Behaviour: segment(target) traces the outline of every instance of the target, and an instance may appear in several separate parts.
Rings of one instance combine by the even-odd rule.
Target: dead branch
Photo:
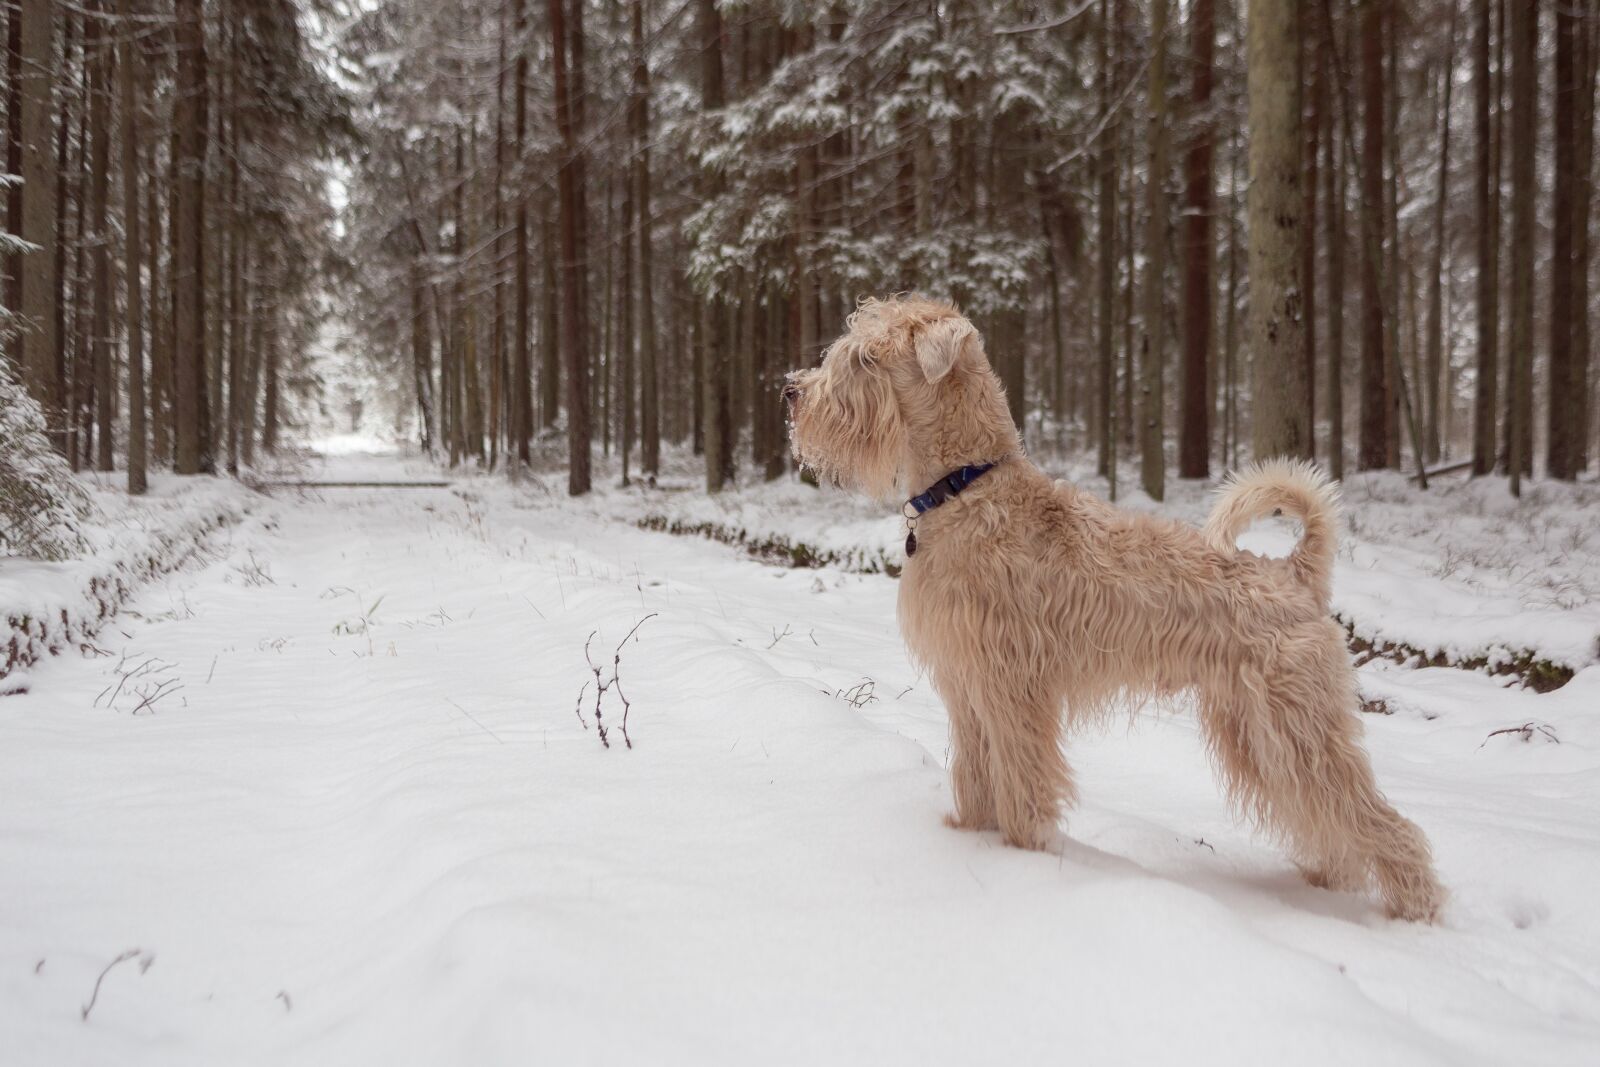
[[[1481,750],[1494,736],[1509,735],[1517,735],[1523,743],[1529,743],[1537,732],[1550,742],[1560,744],[1559,737],[1550,725],[1529,721],[1518,726],[1502,728],[1489,733],[1479,747]]]
[[[120,964],[140,956],[143,950],[136,947],[124,951],[116,957],[102,970],[97,978],[88,1001],[81,1009],[81,1020],[86,1022],[97,1001],[99,991],[104,980],[111,970]],[[146,972],[153,961],[152,955],[141,962],[140,974]]]
[[[585,642],[584,655],[594,679],[595,688],[594,707],[595,726],[603,747],[609,748],[609,732],[603,718],[603,699],[606,692],[614,688],[624,707],[620,730],[627,748],[632,749],[631,738],[628,733],[627,726],[631,704],[620,686],[620,654],[622,649],[637,633],[644,623],[659,613],[650,613],[638,620],[614,649],[609,680],[604,677],[604,665],[595,663],[592,656],[592,642],[598,634],[597,630],[591,632]],[[586,681],[578,696],[576,710],[579,720],[587,730],[588,725],[582,713],[584,698],[588,685]]]

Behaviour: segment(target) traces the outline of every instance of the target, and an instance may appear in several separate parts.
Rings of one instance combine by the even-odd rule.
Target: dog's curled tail
[[[1337,487],[1312,462],[1282,458],[1259,462],[1229,475],[1219,488],[1219,498],[1205,526],[1204,535],[1213,547],[1226,552],[1237,551],[1237,537],[1256,519],[1280,510],[1301,522],[1303,535],[1287,560],[1299,580],[1310,587],[1324,606],[1329,602],[1339,503]]]

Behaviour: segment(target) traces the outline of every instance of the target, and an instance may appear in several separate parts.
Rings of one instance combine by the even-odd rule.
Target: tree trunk
[[[1315,32],[1316,12],[1308,2],[1300,8],[1297,19],[1303,85],[1309,86],[1303,125],[1301,248],[1300,274],[1302,299],[1305,433],[1305,457],[1315,460],[1316,446],[1317,310],[1317,288],[1316,279],[1320,141],[1323,125],[1323,113],[1328,109],[1327,72],[1322,50],[1318,45],[1321,36]]]
[[[1476,0],[1476,29],[1474,39],[1475,216],[1477,245],[1476,311],[1477,329],[1472,465],[1473,475],[1487,475],[1494,467],[1497,450],[1497,363],[1499,272],[1499,176],[1495,124],[1498,96],[1490,72],[1493,0]]]
[[[227,274],[228,314],[227,351],[226,465],[229,473],[238,474],[240,458],[240,429],[244,414],[243,406],[246,353],[244,331],[247,315],[244,288],[244,264],[248,257],[251,236],[242,197],[240,173],[240,116],[235,70],[231,65],[227,79],[228,105],[231,116],[228,126],[227,217],[230,250]],[[236,26],[231,35],[236,43],[238,36]]]
[[[90,73],[89,121],[92,147],[90,155],[90,208],[93,248],[93,274],[91,340],[95,387],[96,469],[105,473],[114,469],[114,433],[113,400],[115,392],[111,318],[112,272],[107,221],[110,169],[110,102],[111,46],[104,29],[104,12],[98,3],[87,19],[86,57]]]
[[[1327,255],[1327,296],[1326,407],[1328,423],[1328,472],[1333,479],[1342,480],[1344,476],[1344,430],[1345,302],[1344,298],[1346,225],[1345,205],[1346,189],[1344,168],[1345,158],[1339,150],[1339,140],[1334,134],[1334,121],[1330,106],[1324,110],[1326,159],[1323,171],[1325,186],[1325,216]],[[1325,71],[1331,66],[1333,54],[1326,34],[1320,36]]]
[[[638,224],[638,299],[641,435],[641,471],[652,480],[659,472],[661,434],[653,286],[651,192],[649,145],[650,131],[650,77],[643,28],[644,0],[637,0],[631,6],[631,44],[634,55],[630,117],[633,139],[633,181]]]
[[[633,229],[637,224],[634,205],[632,175],[624,174],[620,204],[618,229],[619,257],[616,311],[618,323],[615,347],[617,367],[614,377],[616,385],[614,407],[621,467],[621,485],[626,488],[630,483],[630,458],[635,428],[633,399],[634,301]]]
[[[1389,465],[1389,450],[1386,388],[1384,299],[1380,290],[1383,252],[1385,95],[1382,27],[1384,10],[1380,0],[1361,0],[1360,9],[1363,138],[1360,193],[1361,257],[1360,406],[1359,470],[1378,469]]]
[[[568,35],[566,0],[549,0],[554,100],[557,127],[562,146],[559,176],[562,317],[568,424],[569,495],[587,494],[591,486],[591,460],[589,376],[585,272],[586,266],[582,191],[585,148],[581,147],[581,88],[578,71],[583,44],[581,21],[582,0],[573,0],[573,29]],[[575,58],[572,85],[568,83],[568,54]]]
[[[431,456],[438,447],[439,441],[435,418],[435,408],[433,384],[431,327],[428,313],[425,269],[419,257],[413,263],[410,290],[410,334],[412,353],[413,384],[421,422],[423,450]]]
[[[1116,383],[1115,308],[1118,243],[1117,171],[1119,122],[1112,115],[1116,60],[1113,50],[1110,0],[1102,0],[1098,38],[1099,62],[1098,84],[1100,135],[1097,139],[1095,165],[1099,182],[1098,202],[1097,329],[1097,399],[1099,439],[1098,472],[1109,480],[1111,499],[1116,499]]]
[[[266,381],[262,412],[261,446],[269,456],[276,454],[280,412],[279,392],[279,373],[280,351],[277,314],[269,314],[264,317],[262,342]]]
[[[512,0],[515,50],[513,95],[514,101],[513,173],[519,192],[516,198],[514,229],[514,324],[510,378],[511,434],[513,472],[530,462],[530,440],[532,432],[532,395],[530,351],[531,337],[529,219],[526,194],[520,191],[526,184],[526,156],[528,49],[525,0]]]
[[[1307,456],[1311,422],[1305,404],[1301,266],[1301,83],[1295,6],[1285,0],[1250,0],[1247,45],[1249,117],[1248,249],[1250,288],[1248,322],[1252,361],[1253,453],[1258,460],[1280,455]]]
[[[174,119],[179,156],[174,161],[176,210],[173,223],[175,349],[174,353],[175,471],[180,474],[210,473],[213,466],[206,381],[204,259],[204,234],[205,160],[208,124],[208,96],[202,0],[176,0],[178,71]]]
[[[726,340],[726,315],[724,302],[720,295],[712,293],[705,297],[701,315],[702,319],[705,452],[707,492],[718,492],[734,477],[731,398],[730,363]],[[704,112],[719,110],[724,103],[722,48],[722,21],[715,0],[698,0],[701,65],[701,102]],[[720,180],[712,176],[707,183],[706,196],[713,199],[720,191]]]
[[[1554,50],[1553,185],[1551,205],[1551,236],[1547,435],[1546,466],[1549,477],[1572,481],[1577,473],[1572,461],[1575,442],[1569,393],[1573,384],[1573,265],[1575,173],[1577,125],[1577,58],[1579,26],[1576,11],[1569,2],[1554,3]]]
[[[56,449],[65,449],[62,384],[57,362],[59,334],[57,293],[60,249],[57,243],[57,163],[52,152],[53,93],[55,64],[52,35],[56,16],[54,0],[20,0],[21,69],[19,78],[22,194],[21,238],[40,247],[29,255],[22,268],[18,309],[23,319],[19,367],[32,394],[42,408]]]
[[[150,333],[150,373],[148,385],[148,409],[150,413],[152,461],[157,464],[171,462],[171,413],[170,390],[171,385],[170,312],[171,306],[170,275],[162,270],[161,248],[165,247],[162,220],[161,198],[158,187],[161,183],[157,174],[156,151],[151,150],[151,180],[147,183],[146,240],[150,287],[147,315]]]
[[[1448,45],[1442,76],[1443,85],[1440,117],[1440,148],[1435,203],[1433,257],[1429,275],[1426,370],[1424,396],[1426,462],[1437,463],[1441,449],[1443,362],[1443,274],[1444,252],[1447,239],[1445,226],[1449,184],[1449,154],[1453,89],[1457,9],[1455,0],[1450,0],[1450,21]]]
[[[1212,332],[1212,263],[1214,256],[1212,219],[1214,120],[1210,114],[1215,30],[1214,0],[1196,0],[1191,10],[1190,38],[1192,61],[1191,106],[1196,117],[1185,165],[1184,264],[1182,340],[1183,348],[1183,385],[1179,449],[1179,477],[1204,478],[1209,476],[1211,401],[1209,361]]]
[[[1590,399],[1590,361],[1591,355],[1589,273],[1591,250],[1590,227],[1594,195],[1593,166],[1596,76],[1600,53],[1600,2],[1583,0],[1579,32],[1577,117],[1573,233],[1573,304],[1572,377],[1568,392],[1573,438],[1571,462],[1574,475],[1582,474],[1589,466],[1591,422]]]
[[[1164,284],[1167,216],[1165,194],[1167,147],[1166,47],[1169,0],[1153,0],[1151,30],[1151,56],[1148,69],[1147,134],[1148,160],[1145,267],[1141,345],[1141,410],[1141,482],[1146,493],[1157,502],[1164,498],[1164,381],[1165,325]]]
[[[1537,127],[1537,65],[1538,9],[1533,3],[1512,2],[1509,14],[1510,31],[1512,112],[1511,123],[1511,230],[1509,238],[1511,258],[1510,339],[1511,382],[1508,465],[1513,495],[1521,495],[1521,478],[1532,470],[1532,424],[1531,381],[1534,335],[1534,295],[1533,254],[1536,237],[1534,211],[1538,190],[1535,169],[1535,135]]]
[[[1383,6],[1383,23],[1386,70],[1384,97],[1384,157],[1388,164],[1384,175],[1383,228],[1386,240],[1380,286],[1390,301],[1384,320],[1386,353],[1384,390],[1385,438],[1388,444],[1388,467],[1400,468],[1402,403],[1408,412],[1414,412],[1406,387],[1400,341],[1401,301],[1409,272],[1402,260],[1402,237],[1398,214],[1400,173],[1403,160],[1399,139],[1399,111],[1402,98],[1398,44],[1404,13],[1404,0],[1388,0]],[[1417,455],[1420,463],[1422,453],[1418,448]]]
[[[21,74],[22,48],[22,19],[20,7],[10,7],[7,20],[6,81],[5,101],[6,109],[6,149],[4,167],[6,174],[20,175],[22,170]],[[16,313],[21,307],[21,274],[23,259],[21,253],[10,253],[4,257],[4,286],[0,293],[0,304]],[[5,191],[6,208],[4,229],[10,234],[20,235],[22,231],[23,189],[13,185]],[[26,367],[19,367],[18,371],[26,376]]]
[[[140,169],[138,119],[139,59],[137,43],[125,36],[121,45],[120,89],[123,195],[124,249],[126,288],[126,359],[128,371],[129,415],[127,450],[127,484],[130,495],[142,495],[147,488],[146,419],[143,332],[143,303],[141,265],[143,250],[140,221]],[[134,0],[119,0],[125,31],[134,13]]]

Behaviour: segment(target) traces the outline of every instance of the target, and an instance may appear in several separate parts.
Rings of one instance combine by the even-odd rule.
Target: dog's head
[[[999,382],[989,366],[978,331],[950,304],[913,297],[864,301],[847,321],[847,332],[829,347],[819,367],[790,374],[782,391],[789,408],[791,445],[800,464],[841,484],[883,499],[905,494],[966,463],[995,460],[1020,448]]]

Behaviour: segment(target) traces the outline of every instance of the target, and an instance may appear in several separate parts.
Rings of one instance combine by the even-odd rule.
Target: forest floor
[[[1001,1062],[1592,1063],[1600,1028],[1600,677],[1593,646],[1600,535],[1589,539],[1594,487],[1504,507],[1479,487],[1423,500],[1380,478],[1351,484],[1351,538],[1338,566],[1339,605],[1373,634],[1403,640],[1449,629],[1433,646],[1534,648],[1576,675],[1544,695],[1484,672],[1367,661],[1361,685],[1391,712],[1364,716],[1368,745],[1386,793],[1430,835],[1451,900],[1439,927],[1388,922],[1369,899],[1306,886],[1278,850],[1229,816],[1190,716],[1156,711],[1069,743],[1083,799],[1048,854],[1008,850],[992,835],[946,830],[948,737],[942,705],[907,659],[894,626],[895,579],[861,564],[900,535],[883,510],[789,484],[702,502],[681,482],[567,502],[555,477],[516,487],[468,477],[447,488],[276,490],[213,544],[208,563],[153,580],[96,640],[111,656],[64,655],[31,668],[29,693],[0,698],[0,1056],[16,1064],[415,1063],[942,1063]],[[805,568],[774,566],[718,541],[640,529],[651,516],[838,548],[840,562]],[[307,477],[351,481],[438,477],[415,460],[357,453],[313,459]],[[122,678],[150,659],[182,690],[140,707],[150,676]],[[599,736],[586,644],[608,688]],[[1169,507],[1187,518],[1204,511],[1203,494],[1183,489]]]

